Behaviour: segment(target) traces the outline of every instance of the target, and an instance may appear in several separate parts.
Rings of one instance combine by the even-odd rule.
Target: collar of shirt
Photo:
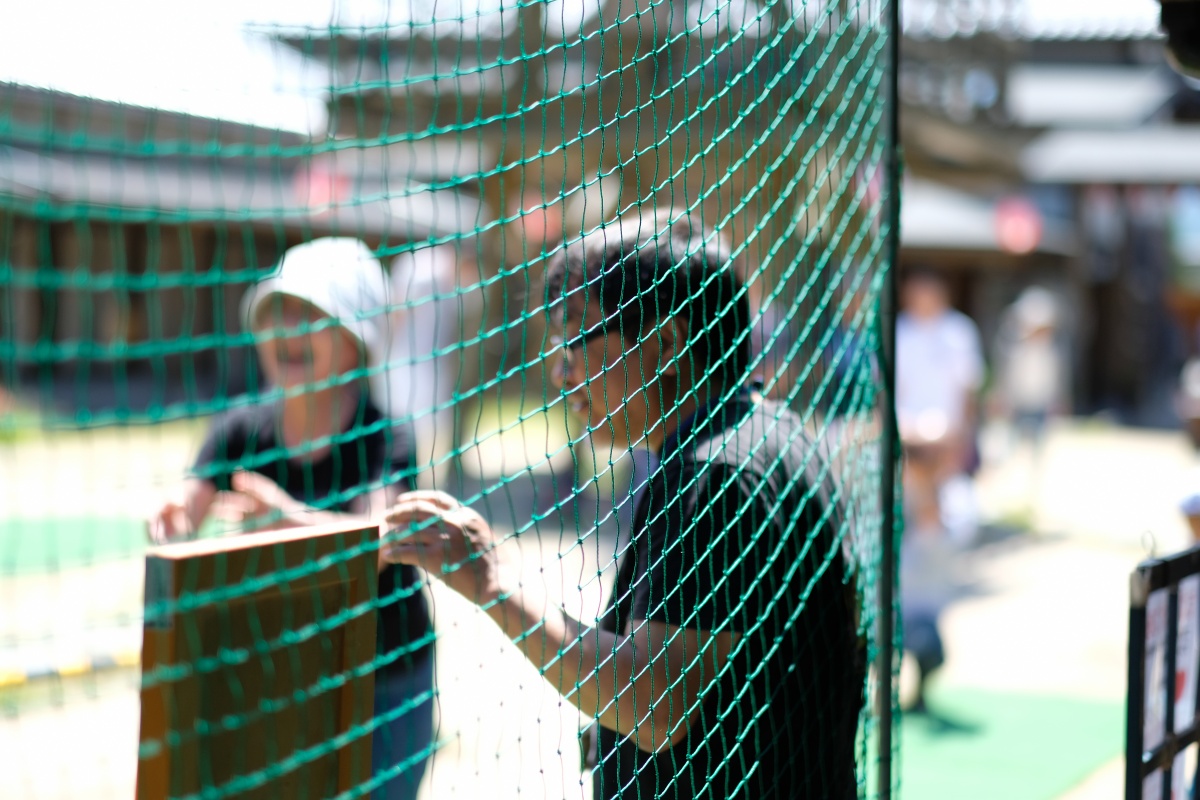
[[[729,415],[745,401],[757,404],[762,398],[757,386],[742,386],[732,395],[726,398],[720,397],[702,406],[679,425],[664,441],[660,457],[663,462],[674,455],[691,434],[706,427],[711,427],[713,423],[722,428],[726,427]]]

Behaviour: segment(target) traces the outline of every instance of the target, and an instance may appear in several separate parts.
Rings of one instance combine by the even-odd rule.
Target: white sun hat
[[[1029,332],[1044,328],[1052,328],[1058,325],[1058,305],[1053,294],[1049,290],[1038,287],[1032,287],[1025,290],[1014,305],[1014,311],[1017,324],[1022,331]]]
[[[377,367],[386,364],[391,334],[388,320],[391,303],[389,283],[381,263],[362,241],[348,237],[327,237],[296,246],[287,251],[273,273],[249,289],[242,303],[242,320],[246,330],[250,330],[264,303],[273,295],[280,294],[298,298],[314,306],[352,334],[364,348],[369,366]]]

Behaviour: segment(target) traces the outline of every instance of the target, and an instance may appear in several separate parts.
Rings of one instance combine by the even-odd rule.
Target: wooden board
[[[370,779],[371,733],[347,734],[373,719],[374,676],[370,666],[376,654],[377,542],[380,528],[357,525],[304,528],[169,545],[151,550],[146,557],[146,615],[142,654],[141,741],[137,788],[138,800],[162,800],[216,789],[215,797],[254,800],[270,798],[328,798]]]

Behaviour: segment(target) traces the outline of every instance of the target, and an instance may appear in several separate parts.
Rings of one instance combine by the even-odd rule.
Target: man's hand
[[[385,517],[390,530],[385,533],[382,549],[383,558],[390,563],[403,563],[421,567],[440,577],[449,586],[471,601],[482,604],[497,599],[502,595],[507,566],[498,545],[499,541],[486,521],[476,512],[444,492],[418,491],[402,494]]]
[[[579,707],[585,716],[594,716],[604,726],[625,735],[636,733],[637,746],[651,753],[683,741],[701,707],[704,694],[721,673],[740,634],[697,631],[651,621],[631,623],[631,629],[622,635],[586,627],[547,599],[539,576],[519,583],[518,565],[507,560],[498,538],[480,515],[444,493],[424,491],[402,494],[385,518],[392,529],[383,535],[381,551],[386,561],[424,567],[472,602],[487,606],[487,614],[556,688]]]

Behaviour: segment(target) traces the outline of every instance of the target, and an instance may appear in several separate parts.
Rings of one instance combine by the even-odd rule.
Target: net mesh
[[[893,701],[894,666],[878,677],[881,587],[896,577],[883,565],[886,414],[882,341],[892,247],[891,7],[880,0],[607,0],[596,5],[555,2],[336,6],[310,19],[287,3],[218,11],[219,22],[164,19],[179,38],[221,37],[224,67],[155,101],[123,102],[32,85],[0,84],[0,556],[5,614],[0,615],[0,741],[16,767],[0,774],[0,796],[155,797],[876,797],[880,709]],[[245,533],[303,528],[309,535],[255,548]]]

